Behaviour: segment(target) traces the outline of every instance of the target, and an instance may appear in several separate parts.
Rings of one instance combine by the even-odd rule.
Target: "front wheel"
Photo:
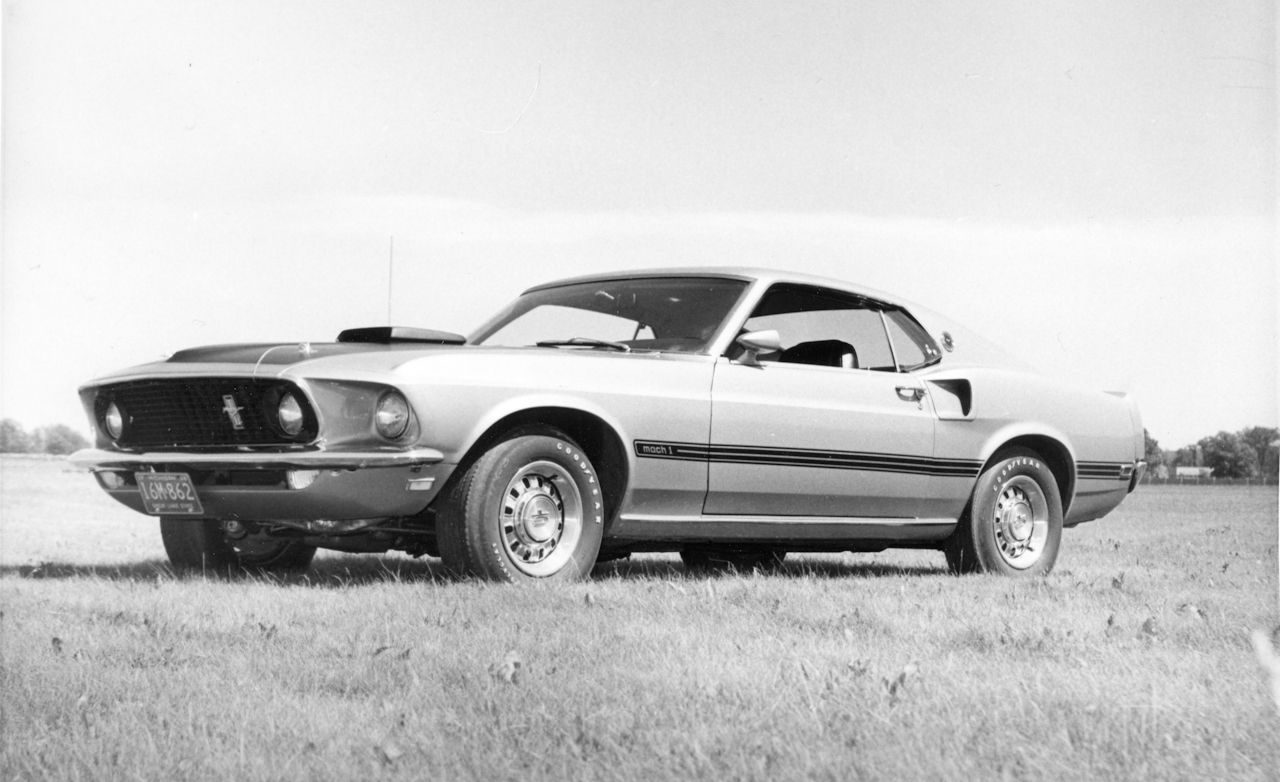
[[[586,453],[564,433],[547,427],[513,433],[492,447],[466,470],[445,499],[438,515],[437,537],[444,565],[456,573],[512,582],[539,579],[581,579],[587,577],[595,564],[603,535],[604,500],[596,472]]]
[[[236,538],[228,537],[218,520],[160,517],[161,537],[172,566],[178,573],[206,573],[220,575],[232,575],[242,572],[282,575],[303,572],[309,565],[317,549],[295,540],[272,538],[258,534],[246,534]]]
[[[944,549],[949,568],[955,573],[988,572],[1017,576],[1048,574],[1055,563],[1061,541],[1063,514],[1059,489],[1053,473],[1037,454],[1027,449],[1012,449],[999,455],[980,475],[967,512]]]

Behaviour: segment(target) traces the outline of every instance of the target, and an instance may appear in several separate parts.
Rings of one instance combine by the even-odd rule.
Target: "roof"
[[[678,267],[611,271],[556,280],[530,287],[524,293],[574,284],[640,278],[681,277],[708,277],[743,280],[769,285],[779,282],[791,282],[835,289],[861,295],[888,303],[903,306],[909,306],[907,302],[899,297],[874,289],[834,278],[762,267],[714,266]]]

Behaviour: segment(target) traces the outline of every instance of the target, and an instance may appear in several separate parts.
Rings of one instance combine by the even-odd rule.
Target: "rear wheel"
[[[594,466],[579,446],[560,430],[542,427],[514,432],[488,450],[464,472],[443,502],[438,515],[437,535],[443,564],[455,573],[513,582],[540,579],[579,579],[587,577],[595,564],[603,535],[604,500]]]
[[[180,573],[207,573],[221,575],[232,575],[242,572],[253,572],[281,575],[306,571],[317,549],[295,540],[275,538],[260,534],[243,534],[236,537],[229,536],[218,520],[162,517],[160,521],[161,537],[172,566]]]
[[[989,572],[1017,576],[1046,574],[1052,570],[1059,550],[1063,520],[1060,492],[1053,473],[1034,451],[1023,449],[1012,449],[998,455],[979,477],[967,514],[944,549],[949,568],[956,573]]]

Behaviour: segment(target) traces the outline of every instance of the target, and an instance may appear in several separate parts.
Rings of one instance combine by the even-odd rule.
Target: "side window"
[[[777,354],[759,356],[760,360],[868,370],[896,371],[894,357],[881,315],[882,305],[875,301],[839,292],[807,286],[784,284],[772,287],[745,324],[745,331],[774,330],[778,332],[783,348]]]

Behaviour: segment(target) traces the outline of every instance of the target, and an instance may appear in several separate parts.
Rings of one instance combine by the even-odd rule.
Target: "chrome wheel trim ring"
[[[506,555],[517,569],[528,576],[543,577],[553,575],[564,567],[572,557],[583,529],[584,507],[582,496],[568,469],[552,461],[540,460],[526,465],[518,470],[506,487],[499,512],[500,531]]]
[[[1021,570],[1029,569],[1041,559],[1048,537],[1049,519],[1048,502],[1039,484],[1028,476],[1016,476],[1000,486],[991,519],[996,545],[1001,557],[1010,567]]]

